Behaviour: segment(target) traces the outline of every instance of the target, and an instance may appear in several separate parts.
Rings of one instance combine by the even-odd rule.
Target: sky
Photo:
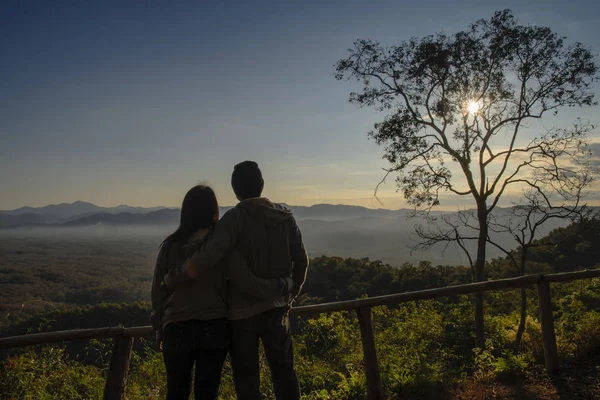
[[[202,181],[214,187],[223,206],[236,203],[229,184],[234,163],[249,159],[259,162],[265,179],[265,196],[294,206],[327,203],[399,208],[407,206],[391,180],[380,191],[383,206],[373,201],[373,190],[383,175],[383,150],[367,138],[367,133],[382,116],[369,109],[360,109],[348,103],[349,92],[360,89],[355,83],[335,81],[333,67],[357,38],[370,38],[391,46],[414,36],[462,30],[479,18],[489,18],[496,9],[511,8],[521,23],[547,25],[562,35],[600,51],[600,2],[589,0],[555,2],[551,7],[549,1],[463,1],[429,0],[410,3],[398,1],[160,1],[49,1],[5,0],[0,10],[0,210],[82,200],[101,205],[178,206],[188,188]],[[599,108],[580,112],[582,116],[594,120]]]

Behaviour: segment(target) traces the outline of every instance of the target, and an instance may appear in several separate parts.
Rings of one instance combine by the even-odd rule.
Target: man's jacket
[[[271,202],[265,198],[252,198],[241,202],[222,216],[214,232],[191,257],[191,261],[199,271],[201,280],[203,274],[219,267],[219,261],[234,249],[239,253],[254,275],[260,278],[285,278],[291,276],[293,280],[293,288],[291,293],[270,301],[252,296],[246,291],[238,290],[235,280],[230,278],[228,290],[229,319],[243,319],[259,314],[274,307],[281,307],[289,305],[300,291],[306,279],[308,264],[308,257],[302,241],[302,236],[291,211],[285,207]],[[172,269],[165,278],[165,283],[169,286],[173,286],[185,279],[185,271],[183,267]]]

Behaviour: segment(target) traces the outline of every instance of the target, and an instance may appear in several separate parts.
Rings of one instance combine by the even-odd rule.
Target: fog
[[[50,239],[87,240],[143,239],[160,241],[175,229],[177,225],[137,226],[115,226],[98,224],[100,225],[73,227],[21,227],[5,229],[0,229],[0,239],[5,238],[16,239],[21,238],[34,239],[32,238]]]
[[[308,253],[313,258],[321,255],[360,258],[366,257],[383,261],[395,266],[400,266],[404,263],[417,263],[421,261],[429,261],[436,265],[466,265],[467,259],[462,251],[454,245],[439,244],[424,252],[411,252],[416,243],[415,226],[424,220],[400,218],[357,218],[340,221],[330,221],[305,219],[298,221]],[[36,238],[49,244],[54,243],[58,245],[61,241],[73,243],[79,242],[86,243],[95,242],[129,247],[138,246],[152,251],[157,248],[161,241],[176,228],[176,224],[150,225],[115,225],[97,224],[97,225],[77,227],[45,227],[0,229],[0,247],[2,239],[27,239],[28,243]],[[515,248],[515,242],[507,235],[496,235],[494,239],[506,248]],[[557,221],[547,226],[537,235],[541,237],[557,226],[565,226],[567,222]],[[488,259],[504,255],[497,249],[488,245]],[[470,251],[475,252],[475,242],[467,244]]]

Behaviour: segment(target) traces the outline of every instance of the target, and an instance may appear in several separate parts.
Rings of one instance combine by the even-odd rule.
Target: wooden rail
[[[337,311],[356,311],[358,318],[361,335],[367,381],[368,400],[383,400],[383,393],[378,363],[371,316],[371,307],[449,296],[478,293],[487,291],[526,288],[534,285],[538,285],[538,298],[546,369],[550,373],[557,372],[559,365],[552,311],[552,302],[550,291],[550,282],[563,282],[600,277],[600,269],[555,274],[540,274],[433,289],[380,296],[369,298],[312,305],[293,308],[290,313],[293,316],[306,316]],[[151,337],[153,329],[149,326],[131,327],[115,327],[61,331],[0,338],[0,349],[20,347],[76,340],[85,340],[93,338],[116,338],[104,394],[104,400],[123,399],[134,337]]]

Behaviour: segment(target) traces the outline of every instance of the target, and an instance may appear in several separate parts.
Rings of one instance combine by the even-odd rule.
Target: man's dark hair
[[[257,163],[253,161],[245,161],[235,165],[231,180],[231,184],[235,194],[240,200],[244,200],[250,198],[260,197],[264,186],[264,182],[261,171]]]

